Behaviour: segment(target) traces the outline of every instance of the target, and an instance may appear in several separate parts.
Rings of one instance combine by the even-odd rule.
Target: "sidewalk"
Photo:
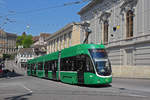
[[[131,90],[129,89],[136,90],[146,92],[150,92],[150,80],[146,79],[135,79],[121,78],[113,78],[112,81],[112,85],[111,83],[112,87],[123,88],[128,89]]]

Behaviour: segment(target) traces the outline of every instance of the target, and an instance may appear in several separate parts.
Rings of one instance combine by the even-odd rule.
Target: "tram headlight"
[[[94,75],[90,75],[91,79],[93,76]]]

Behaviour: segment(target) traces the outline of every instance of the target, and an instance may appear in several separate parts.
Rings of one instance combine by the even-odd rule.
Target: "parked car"
[[[11,71],[7,69],[3,69],[2,75],[3,74],[2,76],[5,77],[9,77],[9,76],[11,73]]]
[[[0,77],[2,77],[3,73],[3,71],[1,67],[0,69]]]

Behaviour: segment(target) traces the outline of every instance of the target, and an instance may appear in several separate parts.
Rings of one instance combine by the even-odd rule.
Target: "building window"
[[[66,38],[64,34],[63,39],[63,50],[65,47],[65,40]]]
[[[60,50],[60,36],[58,39],[58,45],[57,43],[58,47],[59,52]]]
[[[67,35],[65,33],[64,38],[64,48],[67,48]]]
[[[54,52],[54,40],[52,40],[52,52]]]
[[[71,45],[71,40],[72,34],[70,33],[68,34],[69,40],[68,44],[69,42],[69,46],[68,47],[72,46]]]
[[[57,38],[57,43],[56,41],[57,48],[56,48],[58,52],[59,50],[59,38]]]
[[[63,37],[62,35],[61,47],[62,50],[63,48],[63,40],[64,42]]]
[[[104,39],[104,44],[108,43],[108,29],[109,25],[107,20],[105,21],[104,22],[104,32],[103,30],[104,34],[103,32],[104,36],[103,41]]]
[[[60,36],[59,38],[59,50],[61,50],[61,44],[62,40]]]
[[[54,53],[56,50],[56,40],[54,40]]]
[[[133,50],[131,49],[126,49],[125,53],[126,51],[126,65],[133,65]]]
[[[127,38],[132,37],[133,37],[133,24],[134,18],[133,20],[134,16],[134,15],[133,11],[129,10],[126,15],[126,36]]]
[[[50,53],[52,53],[52,40],[50,43]]]

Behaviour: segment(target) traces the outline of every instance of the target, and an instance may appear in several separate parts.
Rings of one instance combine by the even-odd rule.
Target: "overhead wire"
[[[74,5],[82,4],[82,3],[91,1],[93,0],[78,0],[80,1],[69,2],[62,4],[48,7],[42,8],[31,10],[24,11],[18,12],[13,11],[12,13],[8,14],[9,15],[16,15],[20,14],[33,13],[42,11],[51,9],[64,7]]]
[[[5,17],[11,16],[11,15],[18,15],[18,14],[28,14],[28,13],[35,13],[36,12],[44,11],[44,10],[50,10],[50,9],[54,9],[54,8],[61,8],[61,7],[66,7],[66,6],[77,5],[84,3],[84,2],[88,2],[93,0],[78,0],[79,1],[67,2],[59,5],[55,5],[55,6],[49,6],[49,7],[45,7],[45,8],[33,9],[34,10],[20,11],[20,12],[17,12],[12,10],[11,11],[9,11],[9,14],[6,15],[4,15]],[[8,23],[4,23],[2,25],[0,25],[0,28],[2,28],[4,25]],[[10,21],[10,22],[16,22],[16,21],[7,20],[7,21]],[[1,15],[0,17],[2,17]],[[6,19],[5,19],[6,20]]]

